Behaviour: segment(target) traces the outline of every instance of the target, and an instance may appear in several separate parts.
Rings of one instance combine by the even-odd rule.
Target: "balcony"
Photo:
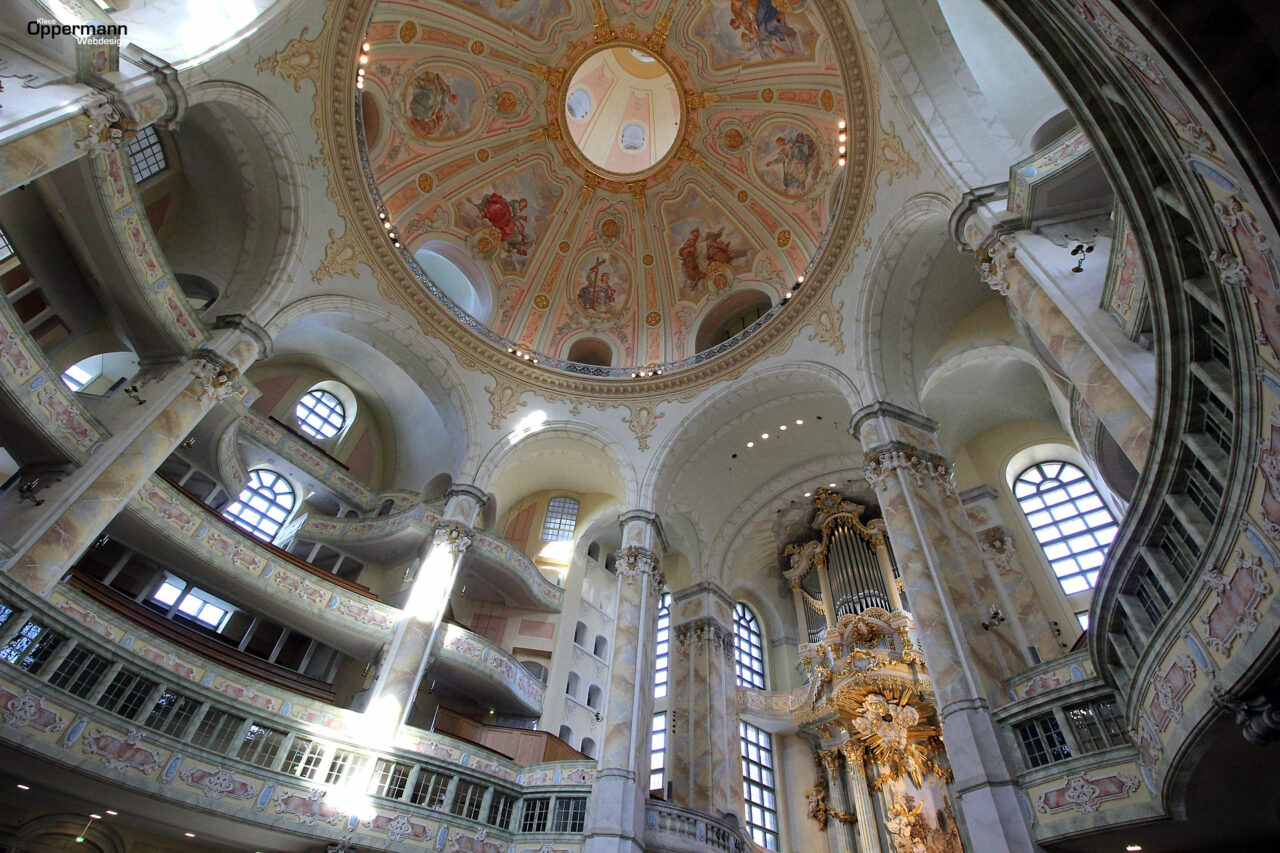
[[[426,678],[436,683],[436,693],[445,698],[454,695],[491,709],[498,714],[525,717],[536,717],[542,714],[545,685],[534,677],[509,653],[485,638],[453,623],[446,623],[440,626],[437,642]]]
[[[214,593],[238,601],[271,618],[317,638],[352,656],[371,657],[389,637],[401,612],[381,603],[364,587],[328,573],[247,534],[208,507],[157,476],[147,481],[109,528],[110,535],[163,563],[183,567],[186,575]]]
[[[646,816],[644,839],[646,850],[664,853],[705,853],[710,850],[725,853],[747,853],[757,849],[742,829],[723,820],[717,820],[698,812],[650,798],[645,804]]]

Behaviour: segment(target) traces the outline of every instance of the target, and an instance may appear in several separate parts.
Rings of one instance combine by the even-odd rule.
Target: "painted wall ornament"
[[[770,126],[761,132],[754,148],[754,155],[757,172],[765,183],[786,198],[798,198],[805,195],[815,187],[821,171],[820,167],[821,161],[819,143],[809,130],[791,123]]]
[[[447,141],[463,136],[475,126],[479,116],[479,109],[483,102],[478,84],[468,75],[448,68],[433,69],[429,68],[418,72],[405,86],[404,103],[405,120],[410,130],[420,139],[434,142]]]
[[[1062,786],[1046,791],[1040,795],[1035,804],[1036,810],[1044,815],[1072,809],[1079,814],[1090,814],[1096,812],[1102,804],[1117,799],[1125,798],[1139,789],[1141,784],[1138,777],[1125,774],[1113,774],[1092,778],[1085,773],[1067,777]]]

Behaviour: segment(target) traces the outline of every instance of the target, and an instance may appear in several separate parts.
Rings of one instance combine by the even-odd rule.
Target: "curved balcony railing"
[[[8,400],[3,407],[7,428],[6,443],[16,447],[26,438],[49,446],[69,459],[82,464],[109,436],[106,429],[85,408],[61,380],[60,374],[49,364],[42,350],[27,331],[8,299],[0,297],[0,400]]]
[[[286,461],[327,486],[333,492],[353,505],[369,511],[376,505],[378,496],[372,488],[347,471],[340,462],[293,433],[282,425],[249,409],[234,426],[239,436],[250,439],[280,456]]]
[[[1039,666],[1007,682],[1014,700],[993,714],[1002,727],[1008,754],[1019,756],[1022,769],[1017,776],[1020,803],[1038,841],[1044,843],[1117,825],[1160,818],[1163,814],[1150,764],[1149,741],[1139,732],[1137,742],[1124,723],[1124,711],[1112,689],[1089,671],[1089,661],[1081,652]]]
[[[359,846],[391,850],[420,850],[424,841],[487,853],[519,843],[577,848],[595,762],[565,761],[523,766],[477,745],[417,729],[405,729],[395,743],[377,743],[361,714],[308,702],[303,712],[246,688],[230,689],[211,666],[207,676],[181,671],[174,653],[145,632],[132,631],[126,644],[115,621],[76,611],[61,587],[47,603],[32,599],[22,589],[9,588],[0,617],[0,706],[7,710],[0,736],[40,758],[185,807],[207,800],[224,817],[335,840],[345,836]],[[526,802],[542,822],[522,820]],[[486,807],[468,812],[469,799]],[[161,655],[152,667],[150,650]]]
[[[546,578],[531,559],[522,551],[498,536],[477,530],[464,559],[464,569],[486,568],[495,576],[491,579],[504,589],[514,605],[558,613],[563,607],[564,589]]]
[[[188,560],[186,567],[194,579],[211,579],[213,588],[232,586],[242,601],[263,613],[309,633],[350,654],[369,654],[388,640],[401,612],[377,601],[366,588],[324,572],[283,551],[261,543],[163,479],[154,476],[146,481],[111,527],[127,538],[141,534],[138,528],[163,537],[161,552],[178,550]]]
[[[757,849],[739,827],[686,808],[651,799],[645,802],[645,849],[654,853],[705,853],[709,851],[722,851],[726,853],[748,853]]]
[[[447,675],[454,688],[465,688],[464,692],[479,702],[488,702],[490,706],[527,716],[540,716],[542,711],[546,686],[526,670],[511,654],[482,636],[453,623],[445,623],[440,629],[429,669],[438,677]]]

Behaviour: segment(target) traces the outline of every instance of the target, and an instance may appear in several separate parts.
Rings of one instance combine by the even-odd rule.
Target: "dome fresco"
[[[667,9],[653,2],[604,7],[553,0],[512,5],[481,0],[441,0],[417,4],[378,2],[367,34],[370,55],[364,86],[389,113],[362,117],[384,125],[364,150],[376,205],[405,244],[406,261],[422,244],[451,245],[475,261],[474,289],[492,306],[482,323],[503,342],[554,359],[566,359],[573,342],[587,333],[611,346],[615,366],[667,364],[694,356],[699,327],[720,303],[746,290],[768,293],[780,316],[797,279],[807,277],[813,290],[824,286],[811,275],[843,193],[861,194],[863,180],[846,181],[839,150],[842,120],[856,136],[868,119],[846,114],[848,68],[842,69],[823,9],[815,3],[749,17],[731,2],[686,3]]]

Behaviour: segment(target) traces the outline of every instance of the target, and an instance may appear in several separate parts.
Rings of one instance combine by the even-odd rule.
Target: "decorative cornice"
[[[905,442],[893,441],[876,451],[866,451],[863,475],[878,493],[883,489],[887,478],[893,471],[902,471],[912,478],[918,487],[924,486],[927,479],[933,481],[944,493],[955,494],[954,472],[945,457],[922,449]]]
[[[716,620],[710,617],[703,617],[675,626],[674,631],[680,651],[685,654],[696,645],[708,644],[713,653],[717,652],[732,660],[734,647],[734,635]]]

